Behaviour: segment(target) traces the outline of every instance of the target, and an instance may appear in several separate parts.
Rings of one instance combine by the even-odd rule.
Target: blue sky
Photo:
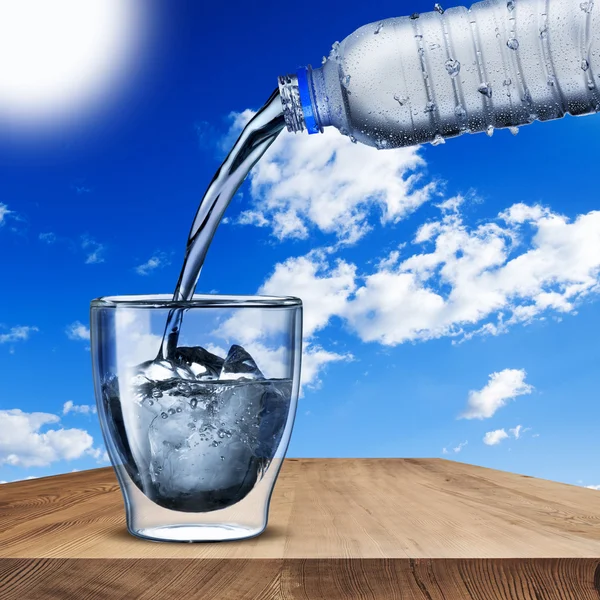
[[[599,357],[600,221],[594,159],[600,147],[600,119],[592,116],[530,125],[514,136],[507,131],[462,137],[442,145],[383,152],[351,144],[334,130],[322,136],[282,136],[232,203],[207,258],[198,292],[294,294],[305,299],[307,360],[304,390],[288,455],[314,457],[441,457],[581,485],[597,485]],[[430,4],[322,2],[317,15],[299,19],[295,7],[273,2],[228,4],[184,1],[169,5],[158,0],[145,4],[152,13],[144,50],[137,53],[126,84],[114,89],[101,110],[43,133],[0,125],[0,276],[3,283],[0,305],[0,480],[8,481],[106,465],[101,435],[95,414],[87,327],[90,300],[101,295],[167,293],[174,288],[190,224],[201,195],[223,155],[227,140],[274,89],[277,77],[307,63],[318,64],[331,45],[364,23],[431,8]]]

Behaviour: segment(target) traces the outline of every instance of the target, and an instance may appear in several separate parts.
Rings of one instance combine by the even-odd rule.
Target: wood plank
[[[126,533],[122,496],[111,468],[95,470],[2,485],[0,489],[0,598],[153,598],[204,598],[327,599],[347,598],[433,600],[475,599],[600,600],[600,492],[440,459],[286,459],[275,489],[267,531],[256,539],[216,544],[161,544],[139,540]]]

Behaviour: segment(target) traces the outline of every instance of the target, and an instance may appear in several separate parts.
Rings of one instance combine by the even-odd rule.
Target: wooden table
[[[275,489],[267,532],[249,541],[212,544],[167,544],[142,541],[126,533],[122,498],[112,469],[108,468],[0,485],[0,600],[88,599],[115,600],[158,599],[363,600],[460,600],[465,599],[600,600],[600,492],[438,459],[286,459]]]

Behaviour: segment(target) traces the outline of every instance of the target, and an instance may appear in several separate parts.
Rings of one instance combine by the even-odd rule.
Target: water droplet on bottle
[[[539,31],[540,33],[540,38],[545,39],[547,36],[548,30],[547,25],[545,25],[541,27]]]
[[[458,104],[455,108],[455,114],[457,118],[462,119],[466,118],[467,114],[465,109],[464,108],[461,104]]]
[[[515,1],[513,0],[508,0],[507,3],[507,8],[509,12],[512,12],[515,8]]]
[[[216,440],[215,440],[209,445],[212,447],[217,447],[219,446],[221,442],[220,442]]]
[[[224,456],[220,456],[220,460],[223,461],[225,461],[225,457]]]
[[[414,20],[418,19],[420,15],[418,15],[420,14],[415,12],[410,15],[410,19]]]
[[[587,71],[589,68],[589,62],[584,57],[581,62],[581,68],[583,71]]]
[[[441,48],[441,45],[437,43],[433,42],[431,43],[429,43],[428,46],[430,50],[435,50]]]
[[[161,418],[166,419],[168,418],[168,414],[166,412],[162,412],[161,414]]]
[[[493,125],[489,125],[486,130],[486,135],[487,133],[488,137],[492,137],[494,133],[494,127]]]
[[[176,412],[180,413],[182,412],[182,408],[180,407],[179,406],[176,410]]]
[[[587,85],[588,89],[590,90],[594,90],[596,86],[595,86],[594,82],[590,80]]]
[[[449,58],[445,63],[445,67],[448,74],[453,78],[458,75],[460,71],[461,65],[459,61],[455,59]]]
[[[504,80],[503,83],[504,86],[510,86],[512,84],[512,80],[509,78],[508,78]]]
[[[482,83],[478,88],[478,92],[487,97],[490,98],[492,97],[492,89],[490,84],[486,82],[487,83]]]
[[[434,10],[440,14],[444,14],[444,12],[445,12],[443,8],[439,3],[435,3],[434,6]]]
[[[422,34],[416,34],[415,33],[414,38],[418,40],[422,40],[423,37]]]
[[[393,97],[400,105],[401,106],[403,106],[408,99],[408,98],[395,94]]]
[[[374,32],[375,35],[379,34],[382,29],[383,29],[384,25],[383,21],[382,23],[381,21],[377,26]]]
[[[160,389],[156,388],[155,387],[152,391],[152,397],[156,399],[161,398],[163,395],[162,391]]]
[[[181,382],[177,384],[177,388],[179,392],[185,394],[190,392],[190,388],[189,384],[184,382]]]
[[[436,134],[436,135],[432,141],[431,140],[431,145],[434,146],[445,144],[445,140],[440,134]]]
[[[547,85],[550,86],[554,86],[555,84],[555,78],[553,75],[549,75],[547,78]]]
[[[418,49],[418,53],[420,57],[424,56],[424,48],[420,47]]]
[[[513,135],[517,135],[519,132],[519,128],[515,126],[512,126],[508,128],[511,134]]]
[[[346,75],[346,76],[342,78],[341,82],[343,87],[347,89],[348,89],[350,83],[351,77],[350,75]]]
[[[587,1],[585,1],[580,3],[580,9],[586,13],[591,13],[594,5],[594,2],[591,0]]]
[[[436,107],[435,103],[431,101],[429,102],[428,102],[425,108],[425,113],[429,113],[434,111]]]
[[[171,408],[169,410],[168,408],[168,412],[171,416],[172,415],[176,413],[175,409]]]
[[[193,410],[194,409],[197,407],[198,401],[199,400],[195,399],[196,398],[190,400],[190,406]]]
[[[517,39],[512,35],[511,36],[507,41],[507,47],[511,49],[516,51],[519,47],[519,43]]]
[[[526,89],[523,94],[521,101],[529,105],[532,105],[533,103],[531,95],[528,89]]]

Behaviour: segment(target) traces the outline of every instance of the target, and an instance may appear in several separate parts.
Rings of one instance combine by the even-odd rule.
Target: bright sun
[[[120,82],[137,49],[142,27],[140,11],[136,0],[0,0],[0,120],[14,125],[23,124],[38,125],[61,122],[101,103]]]

